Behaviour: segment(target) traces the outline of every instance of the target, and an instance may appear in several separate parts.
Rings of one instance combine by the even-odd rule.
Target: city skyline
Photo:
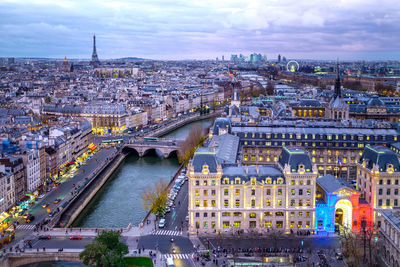
[[[231,54],[249,54],[255,52],[265,54],[270,58],[276,58],[278,54],[284,55],[288,58],[321,59],[329,60],[339,58],[345,60],[375,60],[400,59],[400,51],[396,45],[400,40],[399,33],[400,18],[397,14],[400,9],[400,4],[394,1],[342,1],[335,3],[324,2],[312,3],[301,1],[294,5],[288,1],[273,2],[255,1],[248,3],[244,1],[166,1],[150,1],[142,2],[118,1],[114,2],[102,1],[56,1],[37,0],[28,2],[22,1],[4,1],[0,3],[2,20],[0,32],[3,37],[0,43],[0,57],[37,57],[90,59],[93,33],[98,37],[97,47],[100,60],[105,59],[127,57],[137,57],[151,59],[212,59],[224,55],[227,60]]]

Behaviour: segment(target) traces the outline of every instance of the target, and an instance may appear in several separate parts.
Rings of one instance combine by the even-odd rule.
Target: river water
[[[180,167],[177,158],[172,158],[164,159],[154,154],[151,154],[141,158],[133,154],[126,157],[125,161],[121,165],[113,174],[101,189],[73,223],[72,227],[93,228],[122,228],[127,227],[130,223],[136,226],[141,222],[147,211],[143,210],[141,197],[143,189],[153,185],[157,180],[162,179],[168,182]],[[182,139],[186,138],[192,126],[200,123],[204,128],[209,127],[212,119],[208,119],[188,124],[164,136],[166,138],[173,138]]]

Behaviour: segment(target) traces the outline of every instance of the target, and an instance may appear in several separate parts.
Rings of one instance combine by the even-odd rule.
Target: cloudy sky
[[[100,59],[125,57],[130,56],[157,59],[207,59],[241,53],[247,55],[253,52],[264,54],[269,58],[275,58],[280,53],[288,58],[305,59],[390,59],[400,60],[400,0],[222,0],[141,0],[135,1],[77,0],[0,0],[0,56],[29,57],[90,58],[92,51],[92,35],[96,33],[98,54]]]

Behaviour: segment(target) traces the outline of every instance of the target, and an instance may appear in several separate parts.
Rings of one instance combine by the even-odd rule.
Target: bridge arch
[[[168,154],[167,158],[174,157],[178,158],[179,150],[177,149],[173,149],[175,150],[170,151]]]
[[[138,150],[132,147],[128,146],[124,146],[122,150],[123,153],[136,155],[140,156],[140,154]]]
[[[145,150],[144,151],[142,155],[142,156],[151,155],[156,155],[160,157],[163,157],[164,154],[163,151],[157,148],[149,148]]]

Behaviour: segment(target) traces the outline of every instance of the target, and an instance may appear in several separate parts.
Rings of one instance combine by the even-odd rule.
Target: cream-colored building
[[[226,232],[240,230],[254,230],[259,232],[275,229],[286,232],[307,231],[314,232],[315,196],[317,169],[312,163],[307,152],[299,148],[293,147],[288,148],[284,147],[280,156],[277,165],[247,166],[221,163],[214,152],[208,148],[202,148],[197,151],[188,167],[189,185],[189,231],[201,233]]]
[[[382,224],[382,218],[378,212],[387,209],[400,208],[399,203],[400,199],[399,195],[400,185],[399,187],[400,175],[400,165],[398,157],[393,151],[388,148],[376,146],[375,147],[367,146],[364,151],[357,166],[358,170],[357,177],[357,189],[361,192],[361,196],[367,201],[374,212],[372,221],[380,227]]]
[[[381,226],[379,229],[379,255],[386,265],[390,267],[400,267],[400,214],[399,210],[385,210],[380,213],[382,222]]]

